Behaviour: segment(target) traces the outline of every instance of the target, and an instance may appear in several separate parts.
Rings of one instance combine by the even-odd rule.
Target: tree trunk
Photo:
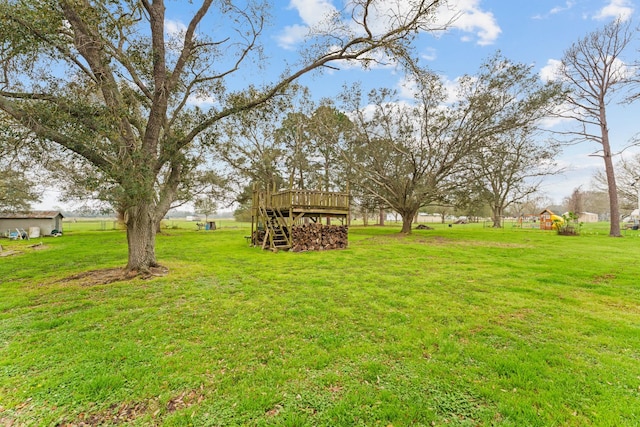
[[[402,218],[402,226],[401,233],[406,234],[411,234],[412,232],[412,225],[413,219],[417,212],[417,208],[415,211],[407,212],[400,212],[400,214]]]
[[[384,226],[385,224],[385,212],[384,208],[380,208],[379,211],[379,224],[380,226]]]
[[[501,207],[497,206],[492,206],[492,219],[493,223],[492,227],[495,228],[501,228],[502,224],[501,223],[502,211]]]
[[[402,226],[401,233],[406,234],[411,234],[412,230],[412,223],[413,215],[407,217],[403,216],[402,217]]]
[[[445,224],[446,220],[446,209],[442,209],[442,210],[438,212],[441,214],[441,223],[444,224]]]
[[[128,263],[126,267],[128,271],[146,272],[152,267],[158,266],[155,255],[155,243],[157,222],[152,207],[145,203],[140,204],[127,210],[126,218],[128,249]]]
[[[161,223],[162,219],[166,216],[169,210],[170,206],[167,206],[167,209],[162,209],[165,211],[158,215],[158,219],[157,219],[155,228],[156,230],[156,234],[162,234],[161,227]]]
[[[607,178],[609,199],[610,215],[610,231],[609,236],[614,237],[621,237],[620,226],[619,204],[618,203],[617,187],[612,159],[609,151],[609,155],[605,155],[604,159],[605,161],[605,169]]]
[[[605,164],[605,171],[607,179],[610,210],[610,231],[609,236],[614,237],[621,237],[620,226],[620,218],[616,183],[608,132],[604,105],[600,105],[600,117],[602,141],[603,153],[603,157]]]

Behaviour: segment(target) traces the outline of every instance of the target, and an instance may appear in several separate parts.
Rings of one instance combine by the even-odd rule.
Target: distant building
[[[54,230],[62,234],[62,226],[63,215],[58,211],[32,211],[30,212],[6,213],[0,213],[0,233],[3,234],[16,231],[16,229],[25,231],[32,235],[37,232],[40,235],[51,235]]]
[[[598,214],[594,213],[586,212],[580,212],[578,215],[578,221],[580,222],[587,223],[591,223],[598,222],[599,218]]]

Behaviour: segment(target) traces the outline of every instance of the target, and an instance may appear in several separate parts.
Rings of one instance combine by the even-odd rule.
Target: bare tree
[[[552,204],[552,202],[547,196],[541,195],[539,193],[531,194],[526,198],[513,204],[512,209],[517,216],[536,216],[546,208]]]
[[[606,191],[588,190],[584,192],[584,210],[587,212],[597,213],[600,218],[609,218],[609,207],[608,192]]]
[[[566,101],[569,108],[558,115],[574,120],[580,125],[575,131],[565,132],[573,143],[590,141],[599,145],[599,150],[595,155],[602,158],[604,162],[611,217],[609,236],[621,237],[619,207],[616,178],[613,162],[613,153],[609,136],[609,127],[607,117],[607,107],[612,100],[615,92],[628,86],[631,81],[631,74],[621,57],[632,40],[633,34],[629,23],[617,20],[598,30],[593,32],[576,42],[565,52],[559,72],[562,79],[567,82],[570,91]]]
[[[563,204],[566,210],[575,214],[578,215],[582,212],[584,208],[584,204],[585,194],[579,186],[573,190],[572,194],[564,199]]]
[[[638,187],[640,184],[640,154],[634,154],[636,155],[620,158],[614,165],[616,173],[617,189],[620,206],[621,210],[632,210],[639,207],[638,200]],[[597,190],[606,191],[607,187],[607,179],[605,174],[601,171],[597,171],[593,178],[593,185]]]

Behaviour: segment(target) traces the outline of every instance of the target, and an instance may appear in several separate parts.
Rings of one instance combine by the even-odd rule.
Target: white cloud
[[[453,27],[467,33],[475,34],[478,45],[489,45],[494,43],[502,31],[492,13],[485,11],[480,8],[480,0],[459,0],[454,7],[441,6],[439,15],[440,19],[445,21],[457,16],[453,25]],[[462,41],[469,41],[474,39],[468,35],[462,37]]]
[[[173,37],[177,37],[187,31],[187,27],[183,22],[166,19],[165,22],[165,31],[168,35]]]
[[[404,76],[399,82],[398,80],[397,86],[398,92],[401,98],[406,99],[414,99],[414,96],[418,89],[415,80],[408,76]]]
[[[480,45],[488,45],[494,43],[501,31],[493,14],[481,9],[479,0],[459,0],[452,6],[443,5],[439,7],[436,16],[436,21],[427,25],[432,28],[441,28],[452,21],[451,28],[459,30],[466,34],[462,36],[463,41],[475,41]],[[331,0],[290,0],[289,8],[297,11],[300,17],[300,23],[286,27],[277,39],[280,46],[287,49],[291,49],[312,29],[323,29],[323,24],[330,24],[340,13]],[[371,3],[367,19],[369,28],[372,32],[380,34],[389,30],[392,22],[396,22],[395,16],[408,13],[411,7],[411,3],[405,0],[380,0]],[[358,32],[363,31],[360,27],[343,15],[343,30]],[[336,28],[331,28],[335,35],[335,31],[341,31]]]
[[[606,58],[610,68],[610,78],[612,84],[616,82],[632,78],[637,71],[635,67],[629,65],[617,58],[616,58],[611,61],[611,58]],[[563,78],[561,74],[562,61],[554,59],[549,59],[546,66],[542,67],[539,73],[540,78],[544,81],[557,81]],[[599,68],[604,65],[599,64]]]
[[[636,70],[619,59],[615,58],[611,64],[611,78],[612,82],[617,82],[632,78],[634,75]]]
[[[215,104],[218,104],[217,100],[213,97],[209,95],[201,94],[191,94],[187,100],[187,104],[191,106],[204,107],[209,107]]]
[[[575,6],[576,2],[572,0],[567,0],[563,6],[556,6],[554,7],[545,14],[541,15],[540,14],[533,16],[533,19],[544,19],[548,18],[552,15],[558,14],[565,11],[572,9]]]
[[[421,54],[421,58],[428,61],[433,61],[437,59],[437,53],[435,49],[433,48],[429,48],[429,47],[424,49],[423,53]]]
[[[184,37],[187,27],[183,22],[166,19],[165,22],[165,30],[166,36],[165,45],[168,51],[175,53],[179,52],[183,49],[184,45]]]
[[[549,12],[550,15],[556,14],[560,12],[569,9],[565,7],[553,7]]]
[[[563,6],[557,6],[551,9],[549,12],[550,15],[556,14],[570,9],[575,5],[575,1],[566,1],[565,5]]]
[[[281,47],[288,50],[294,49],[295,45],[305,38],[309,33],[309,27],[302,25],[294,24],[296,25],[287,26],[277,38],[278,44]]]
[[[294,49],[296,45],[308,35],[312,27],[317,27],[332,17],[337,13],[337,10],[332,4],[330,0],[290,0],[289,9],[296,9],[302,22],[301,24],[296,24],[285,27],[281,34],[276,38],[280,47],[287,49]]]
[[[291,9],[296,9],[305,25],[312,26],[320,24],[330,16],[337,12],[331,1],[325,0],[291,0],[289,7]]]
[[[575,121],[569,118],[564,118],[556,116],[549,116],[542,119],[539,124],[542,129],[553,130],[561,128],[569,125]],[[559,106],[554,109],[559,112],[564,108],[569,108],[566,106]]]
[[[554,59],[549,59],[546,66],[542,67],[539,73],[540,78],[544,81],[555,81],[559,79],[559,73],[562,63],[562,61]]]
[[[634,11],[632,3],[628,0],[609,0],[609,4],[602,8],[593,18],[599,20],[620,19],[623,21],[630,19]]]

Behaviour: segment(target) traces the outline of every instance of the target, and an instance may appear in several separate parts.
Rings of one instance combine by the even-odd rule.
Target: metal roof
[[[28,212],[0,212],[0,219],[50,219],[54,218],[59,215],[63,218],[65,217],[59,211],[32,211]]]

